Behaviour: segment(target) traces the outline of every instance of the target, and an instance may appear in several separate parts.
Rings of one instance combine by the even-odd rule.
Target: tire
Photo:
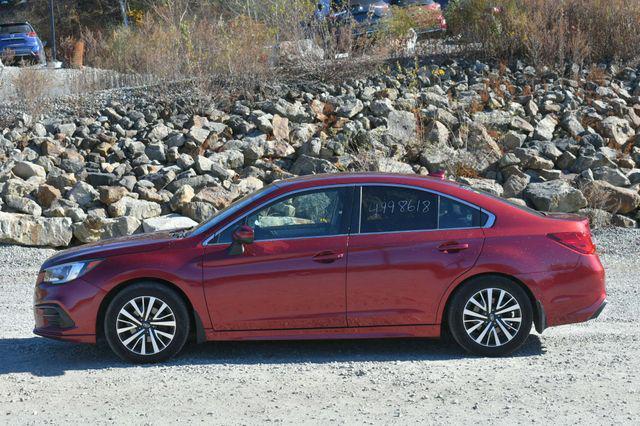
[[[485,276],[470,280],[459,289],[454,295],[449,308],[447,318],[450,332],[456,342],[464,349],[473,354],[492,357],[507,355],[520,347],[526,340],[530,333],[533,320],[533,314],[531,302],[525,291],[516,283],[504,277],[496,276]],[[492,302],[488,314],[486,301],[490,298]]]
[[[180,295],[172,289],[164,285],[152,282],[141,282],[125,288],[114,296],[106,310],[104,320],[104,335],[110,347],[116,355],[126,361],[139,364],[146,363],[155,363],[165,361],[177,355],[186,343],[190,328],[190,317],[186,304]]]

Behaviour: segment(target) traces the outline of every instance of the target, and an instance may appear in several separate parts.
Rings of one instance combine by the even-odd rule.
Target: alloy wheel
[[[129,300],[119,311],[116,322],[116,332],[121,343],[130,351],[138,355],[154,355],[161,352],[170,345],[176,335],[176,321],[174,313],[168,304],[156,297],[150,296],[142,296]]]
[[[488,347],[497,347],[505,345],[515,337],[520,329],[522,321],[522,310],[516,298],[506,290],[495,288],[486,288],[477,292],[467,300],[463,312],[463,325],[470,338],[480,345]]]

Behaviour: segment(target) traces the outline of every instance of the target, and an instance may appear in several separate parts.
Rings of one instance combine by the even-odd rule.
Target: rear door
[[[480,254],[484,239],[481,224],[486,223],[488,216],[479,209],[458,200],[417,188],[392,186],[363,186],[360,191],[358,223],[353,227],[360,231],[351,234],[349,242],[347,276],[347,322],[350,327],[369,326],[435,324],[438,305],[444,292],[455,279],[473,266]]]

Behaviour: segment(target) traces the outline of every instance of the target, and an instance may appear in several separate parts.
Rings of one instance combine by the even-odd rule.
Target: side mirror
[[[240,255],[244,253],[244,246],[247,244],[252,244],[254,241],[254,229],[247,225],[242,225],[233,232],[232,237],[232,244],[229,249],[229,255]]]

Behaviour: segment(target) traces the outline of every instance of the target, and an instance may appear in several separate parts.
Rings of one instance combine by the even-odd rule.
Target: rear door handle
[[[324,251],[317,254],[312,258],[314,262],[329,264],[327,263],[332,263],[343,258],[344,257],[344,253],[338,253],[330,251]]]
[[[449,243],[445,243],[439,246],[438,249],[441,252],[449,254],[450,253],[457,253],[461,251],[465,250],[469,248],[469,244],[467,243],[462,243],[453,242]]]

